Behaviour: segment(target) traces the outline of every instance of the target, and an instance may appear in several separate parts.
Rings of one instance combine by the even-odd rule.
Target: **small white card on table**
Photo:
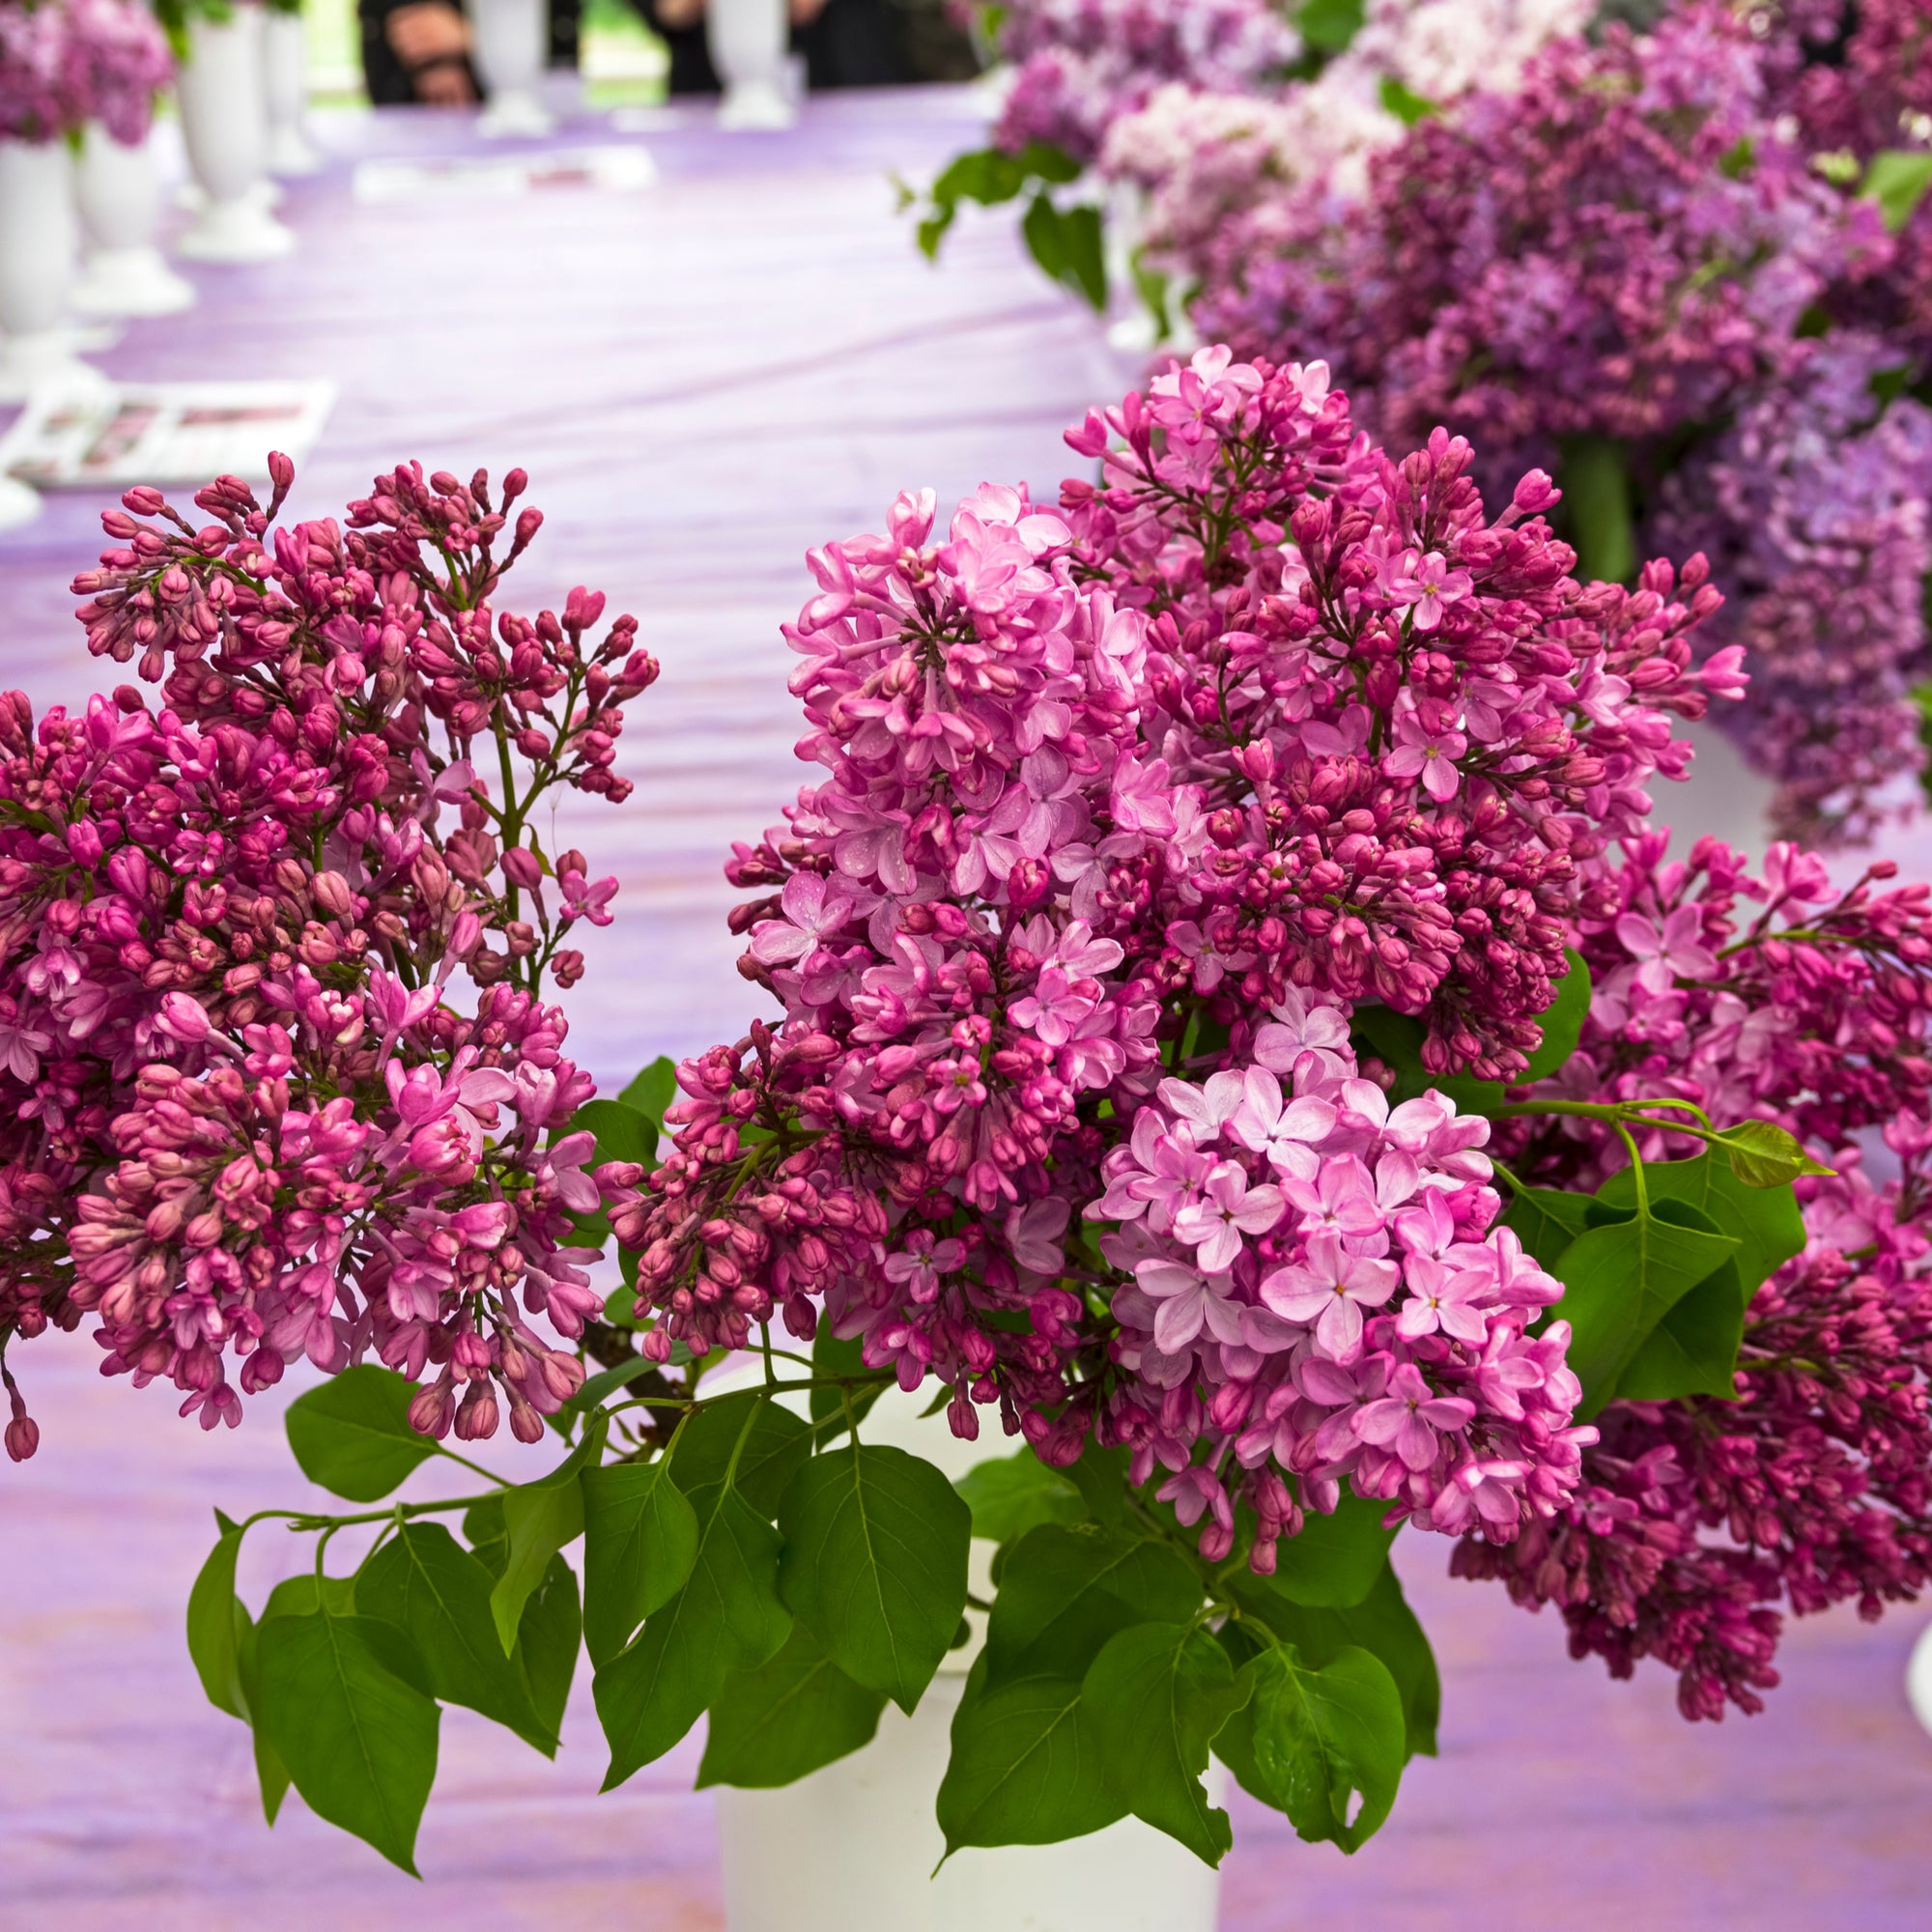
[[[0,470],[40,489],[203,483],[224,472],[266,483],[268,454],[278,449],[299,462],[317,440],[335,398],[335,385],[327,381],[118,384],[99,392],[46,393],[33,399],[0,444]]]

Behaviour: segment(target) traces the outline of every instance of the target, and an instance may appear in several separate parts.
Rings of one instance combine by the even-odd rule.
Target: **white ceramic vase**
[[[718,1787],[717,1812],[727,1932],[1215,1932],[1219,1875],[1175,1840],[1131,1817],[1089,1836],[1052,1845],[963,1850],[933,1874],[946,1848],[933,1810],[967,1670],[983,1638],[983,1615],[968,1610],[972,1640],[949,1656],[910,1719],[889,1703],[872,1744],[789,1785],[762,1791]],[[1011,1454],[1017,1445],[995,1431],[972,1444],[955,1439],[942,1416],[924,1416],[925,1398],[889,1389],[861,1425],[862,1439],[920,1454],[954,1481],[980,1462]],[[973,1543],[968,1580],[975,1595],[991,1595],[990,1545]],[[760,1370],[718,1378],[717,1391],[757,1382]],[[1215,1763],[1208,1781],[1216,1803],[1224,1803],[1228,1775]]]
[[[545,0],[469,0],[473,58],[488,98],[478,121],[478,132],[493,138],[544,135],[555,126],[539,96],[547,50],[548,33]]]
[[[88,125],[74,167],[75,193],[82,224],[90,244],[84,270],[71,294],[71,306],[86,314],[101,316],[155,316],[178,312],[192,305],[196,296],[192,285],[169,269],[155,242],[162,198],[150,137],[132,146],[116,141],[98,121]]]
[[[304,122],[307,100],[307,73],[305,25],[301,13],[273,8],[265,10],[263,21],[263,70],[268,134],[266,163],[270,174],[295,177],[316,172],[322,161],[307,138]]]
[[[717,118],[720,128],[737,131],[774,130],[790,127],[796,119],[796,108],[787,85],[787,20],[785,0],[708,0],[705,26],[711,60],[724,85]]]
[[[71,391],[104,387],[105,378],[76,357],[67,318],[78,246],[71,166],[67,143],[59,140],[39,144],[0,139],[0,402],[19,402],[33,392],[57,387]]]
[[[191,259],[231,264],[263,262],[288,254],[295,246],[295,236],[272,215],[265,198],[268,129],[264,82],[263,8],[242,0],[224,22],[197,15],[189,24],[189,56],[178,73],[177,90],[190,167],[205,198],[195,221],[178,242],[179,252]]]
[[[963,1675],[942,1670],[909,1719],[888,1704],[873,1744],[790,1785],[769,1790],[718,1789],[717,1813],[727,1932],[1215,1932],[1219,1875],[1175,1840],[1131,1817],[1086,1837],[1049,1845],[961,1850],[933,1875],[946,1848],[932,1807],[949,1754],[950,1725],[963,1691]]]

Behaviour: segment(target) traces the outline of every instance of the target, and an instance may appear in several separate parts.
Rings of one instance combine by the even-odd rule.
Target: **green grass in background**
[[[657,103],[665,95],[667,60],[662,43],[645,29],[635,11],[622,0],[586,0],[580,51],[587,104],[593,107]],[[311,97],[320,104],[346,105],[364,100],[355,0],[304,0]]]

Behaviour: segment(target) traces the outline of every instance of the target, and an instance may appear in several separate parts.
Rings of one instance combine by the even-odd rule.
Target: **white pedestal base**
[[[176,313],[190,307],[196,298],[193,286],[169,269],[156,247],[143,244],[125,248],[95,248],[71,297],[71,307],[84,314],[116,317],[150,317]]]
[[[279,126],[270,128],[267,152],[267,166],[272,174],[282,176],[305,176],[317,172],[322,165],[322,158],[306,139],[298,126]]]
[[[39,516],[42,506],[41,497],[28,486],[10,476],[0,476],[0,531],[21,526],[32,522]]]
[[[797,121],[797,108],[780,83],[761,79],[738,82],[725,89],[718,110],[718,127],[728,131],[775,131],[791,128]]]
[[[494,92],[478,116],[478,132],[486,138],[540,137],[553,132],[556,124],[533,89],[511,88]]]
[[[56,389],[74,394],[99,394],[110,386],[107,378],[74,355],[74,333],[65,327],[0,337],[0,403],[21,402],[37,391]]]
[[[225,264],[249,264],[278,259],[294,251],[296,236],[271,213],[260,194],[244,194],[227,202],[206,201],[195,222],[177,242],[177,253],[187,259]]]

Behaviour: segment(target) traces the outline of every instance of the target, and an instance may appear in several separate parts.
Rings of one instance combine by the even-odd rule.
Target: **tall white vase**
[[[941,1672],[909,1719],[888,1704],[873,1744],[790,1785],[768,1790],[718,1789],[717,1813],[727,1932],[1215,1932],[1219,1875],[1175,1840],[1131,1817],[1086,1837],[1057,1844],[962,1850],[933,1875],[946,1848],[932,1811],[965,1679],[955,1672]]]
[[[551,132],[555,123],[541,102],[538,91],[544,71],[548,41],[546,0],[469,0],[473,58],[488,98],[478,122],[478,131],[488,137],[538,136]]]
[[[293,177],[316,172],[322,161],[307,138],[303,123],[308,99],[305,28],[302,14],[272,7],[263,12],[263,63],[268,130],[266,162],[269,173]]]
[[[725,86],[717,116],[720,128],[740,131],[782,129],[793,125],[797,112],[786,86],[787,17],[785,0],[709,0],[705,16],[708,46],[713,64]]]
[[[766,1790],[717,1789],[717,1812],[727,1932],[1215,1932],[1219,1876],[1178,1842],[1132,1817],[1083,1838],[1051,1845],[962,1850],[933,1876],[945,1849],[933,1809],[969,1665],[983,1638],[983,1616],[969,1609],[972,1640],[950,1655],[910,1719],[888,1704],[872,1744],[789,1785]],[[1011,1454],[1017,1445],[993,1429],[973,1444],[955,1439],[943,1418],[923,1415],[926,1398],[889,1389],[860,1427],[864,1440],[920,1454],[954,1481],[980,1461]],[[990,1546],[973,1544],[968,1577],[975,1594],[990,1595]],[[1208,1777],[1214,1803],[1224,1804],[1228,1774],[1216,1763]],[[755,1371],[721,1377],[706,1390],[756,1384]]]
[[[154,240],[160,212],[160,186],[149,138],[131,146],[116,141],[99,122],[88,124],[74,167],[75,193],[83,227],[91,244],[84,272],[72,291],[71,304],[83,313],[106,316],[155,316],[185,310],[195,300],[194,287],[168,268]]]
[[[288,254],[295,246],[295,236],[274,217],[264,201],[268,133],[264,83],[263,8],[242,0],[224,22],[198,16],[189,21],[190,54],[178,74],[177,90],[190,167],[206,198],[195,222],[178,243],[179,252],[193,259],[224,263],[257,263]]]
[[[56,386],[71,389],[104,387],[105,378],[76,357],[66,323],[77,247],[71,163],[65,140],[38,144],[0,139],[0,402],[23,400],[31,391]]]

